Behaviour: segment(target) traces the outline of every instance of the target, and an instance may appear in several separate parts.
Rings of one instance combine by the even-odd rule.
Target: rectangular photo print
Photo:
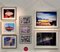
[[[17,36],[12,34],[13,35],[8,35],[4,34],[2,37],[2,38],[1,42],[2,40],[2,45],[1,45],[3,49],[9,49],[12,48],[10,49],[14,48],[12,49],[17,48]]]
[[[26,25],[31,24],[31,16],[23,16],[19,18],[19,23],[22,25]]]
[[[20,44],[30,44],[31,42],[31,35],[20,35]]]
[[[14,22],[2,22],[2,34],[15,34],[16,32],[16,23]]]
[[[15,20],[17,16],[16,17],[17,13],[16,15],[17,10],[16,12],[16,7],[2,7],[2,20]]]
[[[37,11],[36,13],[35,26],[38,27],[46,27],[44,28],[49,27],[47,28],[53,27],[57,27],[58,25],[57,20],[58,22],[57,17],[57,12],[55,11]]]
[[[42,32],[37,31],[35,34],[35,47],[38,48],[58,48],[58,33],[54,31],[52,32],[53,31],[46,32],[48,31],[44,32],[46,31]]]
[[[20,26],[19,30],[19,34],[26,34],[24,35],[28,34],[31,34],[31,26],[27,25],[24,25]]]

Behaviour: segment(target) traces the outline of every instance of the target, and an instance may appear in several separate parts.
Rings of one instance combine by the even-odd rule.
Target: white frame
[[[50,28],[48,29],[53,28],[58,28],[58,16],[57,14],[57,19],[56,22],[57,20],[57,25],[55,26],[36,26],[36,12],[56,12],[57,13],[57,11],[36,11],[34,15],[34,25],[35,27],[33,28],[42,28],[40,29],[45,28]]]
[[[2,34],[16,34],[16,22],[14,21],[15,22],[11,21],[7,21],[9,22],[6,21],[4,22],[2,22]],[[14,31],[9,32],[7,31],[5,32],[4,24],[6,23],[14,23],[15,27],[14,26]]]
[[[58,48],[58,30],[35,30],[35,48]],[[56,46],[37,46],[36,43],[36,33],[38,32],[56,32]]]
[[[2,35],[1,42],[2,40],[1,45],[2,43],[1,47],[4,49],[13,49],[17,48],[17,36],[12,34],[13,35],[8,35],[4,34],[6,35]],[[15,39],[15,45],[13,46],[4,46],[4,38],[7,37],[14,37]]]
[[[15,7],[2,7],[2,20],[15,20],[17,16],[17,8]],[[4,18],[4,9],[14,9],[14,18]]]

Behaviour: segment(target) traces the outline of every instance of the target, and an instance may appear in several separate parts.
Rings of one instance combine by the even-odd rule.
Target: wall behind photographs
[[[60,3],[59,4],[60,0],[0,0],[0,10],[1,12],[1,7],[7,6],[11,7],[9,6],[13,7],[12,6],[14,7],[15,5],[17,8],[17,21],[15,22],[19,22],[19,16],[26,16],[24,15],[32,16],[32,33],[33,31],[32,36],[32,43],[30,44],[19,44],[19,29],[18,31],[19,27],[19,23],[17,23],[17,28],[18,26],[17,31],[17,37],[18,35],[17,42],[17,48],[15,49],[2,49],[1,46],[1,31],[0,34],[0,52],[24,52],[23,49],[26,45],[29,49],[27,52],[60,52],[60,38],[59,39],[59,48],[57,49],[35,49],[34,46],[34,40],[35,42],[34,35],[35,35],[34,32],[34,26],[33,22],[34,24],[35,12],[38,11],[51,11],[49,10],[53,11],[57,10],[58,16],[57,15],[58,19],[58,26],[59,28],[57,29],[60,29],[60,22],[59,24],[60,20],[60,5],[59,7]],[[1,20],[0,20],[1,22],[3,21]],[[58,33],[59,35],[60,33],[60,32]],[[1,15],[0,17],[1,19]],[[60,37],[60,35],[58,36]],[[1,14],[1,13],[0,12],[0,14]]]

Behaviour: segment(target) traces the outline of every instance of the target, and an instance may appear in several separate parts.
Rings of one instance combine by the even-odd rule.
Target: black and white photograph
[[[20,20],[19,23],[25,25],[31,24],[31,16],[23,16],[18,19]]]
[[[27,25],[29,26],[23,25],[21,27],[20,25],[19,33],[22,34],[26,34],[24,35],[28,34],[31,34],[31,26]]]
[[[30,44],[31,42],[31,35],[21,35],[20,38],[20,44]]]

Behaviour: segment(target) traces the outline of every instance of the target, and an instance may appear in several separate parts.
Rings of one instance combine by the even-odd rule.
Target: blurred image
[[[36,26],[57,26],[57,12],[36,12]]]
[[[37,37],[36,42],[37,40],[37,46],[56,46],[56,33],[54,32],[45,32],[39,33],[38,31],[37,35],[36,39]]]
[[[14,23],[6,23],[4,25],[5,27],[5,31],[11,32],[9,31],[14,31],[15,25]]]
[[[24,17],[22,18],[21,19],[21,24],[30,24],[31,22],[31,18],[29,17]]]
[[[14,9],[4,9],[4,18],[14,18]]]
[[[30,26],[21,26],[20,30],[21,34],[26,34],[31,33],[31,29]]]
[[[24,43],[30,43],[31,42],[30,37],[31,36],[23,36],[19,37],[21,38],[21,43],[22,43],[26,44]]]
[[[7,49],[5,48],[9,49],[7,48],[12,48],[12,49],[17,47],[17,43],[16,45],[17,41],[17,36],[14,34],[11,35],[5,34],[2,36],[2,48]]]
[[[4,40],[4,46],[14,46],[15,44],[15,38],[13,37],[5,37]]]

